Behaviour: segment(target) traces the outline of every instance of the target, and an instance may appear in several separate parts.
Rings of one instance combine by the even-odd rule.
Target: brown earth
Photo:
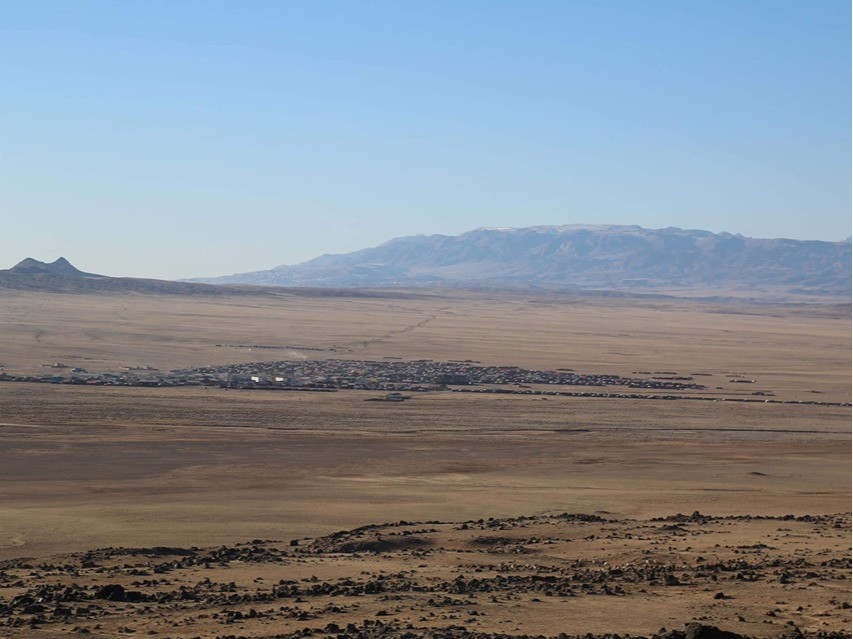
[[[829,515],[850,510],[850,409],[796,405],[424,393],[402,404],[363,401],[376,392],[288,393],[194,388],[119,388],[0,383],[0,558],[35,557],[35,563],[80,563],[78,553],[98,547],[209,547],[258,539],[317,538],[337,530],[388,521],[459,521],[571,512],[594,513],[620,522],[595,525],[595,540],[577,539],[584,522],[562,522],[554,545],[535,544],[518,555],[563,571],[579,558],[640,566],[649,555],[688,574],[688,587],[649,586],[607,577],[630,594],[549,598],[509,587],[495,603],[476,595],[488,616],[467,615],[467,603],[434,606],[425,601],[457,594],[393,592],[356,601],[360,607],[318,613],[331,599],[275,602],[276,615],[225,625],[215,618],[253,606],[191,603],[185,611],[122,603],[93,618],[29,627],[31,617],[16,608],[10,619],[25,620],[14,636],[61,636],[82,625],[98,636],[116,636],[120,627],[174,637],[265,636],[345,621],[360,624],[383,608],[403,623],[435,628],[459,622],[485,632],[571,634],[614,632],[644,634],[697,619],[756,636],[777,635],[789,620],[811,633],[847,628],[847,582],[820,561],[849,559],[849,534],[826,517],[802,522],[727,520],[688,523],[687,542],[671,531],[665,545],[634,542],[625,535],[647,535],[650,518],[697,510],[712,515]],[[698,302],[486,295],[430,295],[414,298],[284,298],[195,299],[134,295],[73,295],[3,292],[0,296],[0,363],[10,372],[42,372],[41,364],[59,361],[97,371],[145,364],[167,369],[179,366],[306,357],[473,359],[485,363],[621,374],[644,370],[708,373],[723,397],[744,393],[731,374],[747,375],[781,399],[850,402],[850,307],[722,305]],[[283,579],[320,579],[369,579],[359,572],[418,570],[418,579],[474,578],[474,564],[494,560],[486,545],[458,546],[465,535],[443,524],[427,548],[389,548],[389,556],[292,555],[288,545],[261,545],[286,553],[277,561],[180,568],[167,590],[209,578],[216,583],[235,581],[240,596]],[[0,566],[0,604],[45,583],[75,581],[87,587],[112,583],[151,593],[167,585],[133,586],[123,565],[150,561],[137,555],[105,560],[106,573],[79,566],[78,573]],[[719,586],[697,576],[699,552],[727,560],[760,542],[761,577]],[[295,345],[336,351],[255,350],[216,345]],[[803,560],[792,582],[778,580]],[[163,625],[162,614],[172,615],[179,626]],[[712,599],[719,589],[736,599]]]
[[[569,367],[583,372],[628,375],[637,370],[713,373],[703,381],[733,394],[771,389],[780,399],[850,401],[850,305],[750,305],[674,300],[614,299],[574,296],[421,292],[412,299],[407,292],[394,292],[400,298],[324,297],[286,294],[276,297],[231,297],[219,298],[137,295],[71,295],[0,290],[0,363],[9,373],[45,373],[41,365],[59,362],[93,371],[117,370],[121,366],[148,365],[164,369],[261,360],[335,358],[381,360],[386,357],[475,360],[491,364],[543,369]],[[736,373],[757,381],[754,385],[730,382]],[[278,349],[236,349],[235,345],[269,345]],[[319,351],[292,349],[285,345],[324,349]]]
[[[263,540],[210,548],[147,547],[141,548],[112,547],[37,560],[0,561],[0,584],[9,595],[6,603],[0,602],[0,628],[10,637],[62,637],[82,632],[98,638],[143,632],[172,637],[455,637],[477,639],[535,634],[658,634],[674,639],[702,636],[696,630],[726,639],[719,632],[691,627],[679,634],[683,622],[716,624],[747,636],[843,636],[850,623],[849,574],[849,515],[790,517],[713,517],[698,513],[640,520],[597,514],[560,514],[460,521],[404,521],[339,532],[319,539]]]

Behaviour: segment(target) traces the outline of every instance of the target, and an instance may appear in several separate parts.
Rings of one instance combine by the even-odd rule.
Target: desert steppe
[[[0,365],[11,374],[35,374],[56,361],[98,372],[145,366],[166,370],[215,364],[291,359],[454,360],[622,375],[644,370],[702,375],[710,401],[526,396],[430,391],[402,403],[365,402],[377,392],[350,390],[331,393],[275,392],[207,387],[146,388],[0,382],[0,634],[13,637],[146,634],[170,637],[375,636],[446,636],[613,633],[649,636],[694,621],[753,636],[849,632],[850,388],[850,306],[834,304],[769,304],[660,298],[455,291],[405,291],[224,297],[0,291]],[[732,402],[760,390],[788,403]]]

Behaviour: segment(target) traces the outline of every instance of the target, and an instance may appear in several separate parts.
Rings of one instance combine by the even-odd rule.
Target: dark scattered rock
[[[719,629],[714,626],[697,623],[690,623],[686,625],[685,634],[685,639],[744,639],[743,635]]]
[[[115,584],[108,584],[98,588],[95,592],[95,598],[111,601],[126,601],[126,595],[125,590],[121,585]]]

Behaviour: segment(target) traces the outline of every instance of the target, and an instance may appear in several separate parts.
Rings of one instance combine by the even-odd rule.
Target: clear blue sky
[[[578,223],[618,223],[723,230],[757,236],[839,240],[851,234],[850,3],[846,0],[558,0],[349,1],[147,0],[138,2],[6,0],[0,9],[0,268],[29,256],[47,260],[63,255],[85,270],[110,274],[172,278],[217,275],[296,263],[323,253],[356,250],[403,234],[462,233],[475,227]]]

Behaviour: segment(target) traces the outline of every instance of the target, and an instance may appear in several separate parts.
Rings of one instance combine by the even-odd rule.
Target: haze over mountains
[[[587,290],[605,294],[669,294],[713,297],[734,295],[768,299],[815,297],[849,298],[851,291],[851,241],[836,242],[749,238],[733,234],[671,228],[652,230],[636,226],[583,226],[575,225],[519,228],[481,228],[458,236],[424,235],[397,238],[376,247],[338,255],[325,255],[294,266],[282,265],[269,270],[178,282],[136,278],[118,278],[81,271],[63,257],[49,263],[28,257],[8,270],[0,270],[0,288],[60,292],[124,292],[199,295],[276,294],[276,287],[286,287],[296,294],[330,295],[350,289],[446,287],[560,291]]]
[[[273,286],[353,287],[444,286],[531,287],[551,289],[579,288],[644,291],[689,289],[756,290],[772,289],[793,294],[848,295],[851,289],[851,241],[834,242],[751,238],[733,234],[674,228],[653,230],[635,226],[594,226],[570,225],[517,228],[480,228],[457,236],[423,235],[397,238],[378,246],[346,254],[326,255],[296,265],[219,277],[193,279],[188,281],[222,284],[240,283]]]

